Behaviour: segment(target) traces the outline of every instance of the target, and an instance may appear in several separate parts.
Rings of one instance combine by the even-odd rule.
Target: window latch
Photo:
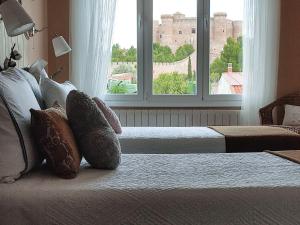
[[[209,25],[209,20],[207,16],[205,16],[204,19],[204,28],[207,32]]]

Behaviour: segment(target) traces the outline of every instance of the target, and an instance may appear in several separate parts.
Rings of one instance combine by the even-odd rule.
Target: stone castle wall
[[[176,72],[184,74],[187,74],[188,72],[188,64],[189,58],[188,58],[183,59],[183,60],[171,63],[153,63],[153,77],[154,79],[158,78],[159,75],[165,73]],[[196,71],[197,60],[197,56],[195,51],[191,56],[190,54],[192,69],[192,71]],[[112,70],[123,64],[131,65],[134,67],[135,67],[137,63],[135,62],[128,62],[130,63],[124,62],[120,62],[116,63],[112,63],[112,67],[111,65]]]
[[[158,21],[154,21],[153,28],[153,41],[160,44],[169,46],[172,50],[174,52],[181,46],[185,44],[192,44],[196,49],[197,43],[197,18],[193,17],[187,17],[183,14],[179,13],[176,13],[172,15],[161,15],[161,25]],[[235,39],[242,35],[242,21],[234,21],[227,19],[227,13],[215,13],[213,18],[210,19],[210,58],[211,62],[219,56],[226,42],[229,37],[235,38]]]

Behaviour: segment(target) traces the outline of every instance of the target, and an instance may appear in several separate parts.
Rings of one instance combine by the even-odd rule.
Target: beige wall
[[[49,50],[48,61],[49,62],[48,69],[50,74],[55,72],[58,68],[63,67],[63,72],[56,77],[55,80],[62,82],[69,79],[69,59],[70,55],[69,54],[62,56],[58,58],[55,57],[54,52],[52,45],[52,40],[56,34],[65,38],[69,44],[69,11],[70,5],[69,7],[70,1],[68,0],[48,0],[48,18],[49,30],[48,28],[49,35],[49,39],[48,46]]]
[[[62,56],[58,58],[55,57],[54,52],[52,45],[52,40],[56,34],[61,35],[69,42],[69,0],[23,0],[23,5],[26,10],[32,18],[36,24],[37,29],[49,28],[39,33],[38,33],[26,43],[27,50],[27,54],[28,59],[26,61],[30,63],[34,62],[37,58],[42,58],[48,61],[48,66],[47,68],[50,75],[57,71],[60,66],[64,68],[63,72],[55,78],[57,81],[62,82],[69,79],[69,55]]]
[[[33,63],[36,59],[41,58],[48,60],[48,32],[49,31],[45,30],[42,32],[38,33],[26,43],[27,58],[26,60],[29,64]],[[47,15],[47,0],[23,0],[23,6],[28,13],[36,24],[37,29],[41,29],[46,27],[48,26]]]
[[[300,0],[282,0],[281,30],[281,37],[280,56],[279,67],[278,90],[278,96],[282,96],[295,91],[300,90],[300,12]]]

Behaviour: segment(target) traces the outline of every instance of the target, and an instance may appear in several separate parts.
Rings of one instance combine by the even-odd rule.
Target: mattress
[[[198,154],[176,155],[123,155],[121,166],[115,171],[93,170],[84,163],[77,178],[70,180],[63,180],[53,176],[43,169],[29,174],[13,184],[0,184],[0,224],[28,225],[37,224],[49,225],[51,224],[70,225],[74,224],[89,225],[194,225],[202,224],[209,225],[260,225],[265,224],[288,225],[300,224],[300,165],[267,153],[246,153],[242,154]]]
[[[140,153],[153,154],[176,154],[199,153],[226,153],[225,137],[219,133],[207,127],[124,127],[122,134],[118,136],[121,144],[122,152],[130,154]]]

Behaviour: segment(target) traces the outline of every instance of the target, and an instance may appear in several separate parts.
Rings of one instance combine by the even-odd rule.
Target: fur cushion
[[[78,150],[76,142],[72,131],[68,123],[65,111],[62,107],[56,104],[55,106],[44,111],[31,109],[32,121],[32,130],[39,148],[43,152],[41,153],[45,155],[48,167],[50,168],[60,177],[68,179],[76,177],[79,170],[81,160],[81,156]]]
[[[106,120],[104,115],[93,100],[83,93],[74,90],[68,95],[67,100],[66,108],[71,127],[79,144],[79,148],[85,158],[94,168],[103,169],[116,169],[120,163],[121,155],[121,149],[119,141],[114,131]]]
[[[105,103],[105,102],[100,99],[96,97],[92,99],[96,102],[96,103],[99,108],[103,113],[106,119],[114,130],[116,134],[120,134],[122,133],[122,129],[121,124],[118,117],[114,111],[108,106]]]

